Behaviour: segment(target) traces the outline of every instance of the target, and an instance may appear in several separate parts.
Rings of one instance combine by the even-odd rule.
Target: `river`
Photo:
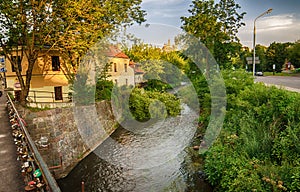
[[[202,191],[209,192],[213,189],[202,179],[201,165],[201,161],[198,157],[197,153],[190,147],[195,138],[197,116],[190,113],[182,112],[181,117],[170,118],[142,127],[138,127],[134,128],[134,123],[129,130],[120,127],[103,143],[98,148],[79,163],[71,172],[67,177],[58,181],[60,187],[63,192],[81,192],[81,182],[85,181],[85,192],[143,192],[141,191],[154,192],[165,191],[180,192],[187,191],[191,192]],[[185,111],[190,110],[187,106]]]

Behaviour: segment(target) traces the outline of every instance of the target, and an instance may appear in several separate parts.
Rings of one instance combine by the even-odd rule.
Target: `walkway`
[[[17,161],[17,150],[12,137],[11,132],[11,128],[6,108],[6,97],[4,93],[0,99],[0,178],[1,182],[0,187],[0,192],[20,192],[24,191],[24,184],[22,176],[20,171],[21,169],[21,165],[19,161]]]

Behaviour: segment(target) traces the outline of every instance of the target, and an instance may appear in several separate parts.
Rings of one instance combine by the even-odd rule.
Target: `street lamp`
[[[269,9],[257,17],[255,18],[254,23],[253,38],[253,76],[255,76],[255,45],[256,29],[255,24],[257,19],[267,14],[271,13],[273,9],[271,8]]]

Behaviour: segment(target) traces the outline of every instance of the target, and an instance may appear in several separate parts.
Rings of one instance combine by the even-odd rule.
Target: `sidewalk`
[[[9,120],[6,108],[6,96],[4,93],[0,99],[0,184],[1,182],[0,188],[0,192],[20,192],[24,191],[24,187],[25,185],[20,171],[21,169],[21,165],[19,161],[17,161],[17,150],[13,140],[10,123]]]

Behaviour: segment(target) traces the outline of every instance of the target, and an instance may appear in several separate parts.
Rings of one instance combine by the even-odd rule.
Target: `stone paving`
[[[21,165],[19,161],[17,161],[17,150],[15,145],[13,139],[11,132],[11,128],[7,112],[6,105],[6,97],[4,93],[0,99],[0,181],[0,192],[20,192],[24,191],[24,183],[23,178],[20,171],[21,169]]]

